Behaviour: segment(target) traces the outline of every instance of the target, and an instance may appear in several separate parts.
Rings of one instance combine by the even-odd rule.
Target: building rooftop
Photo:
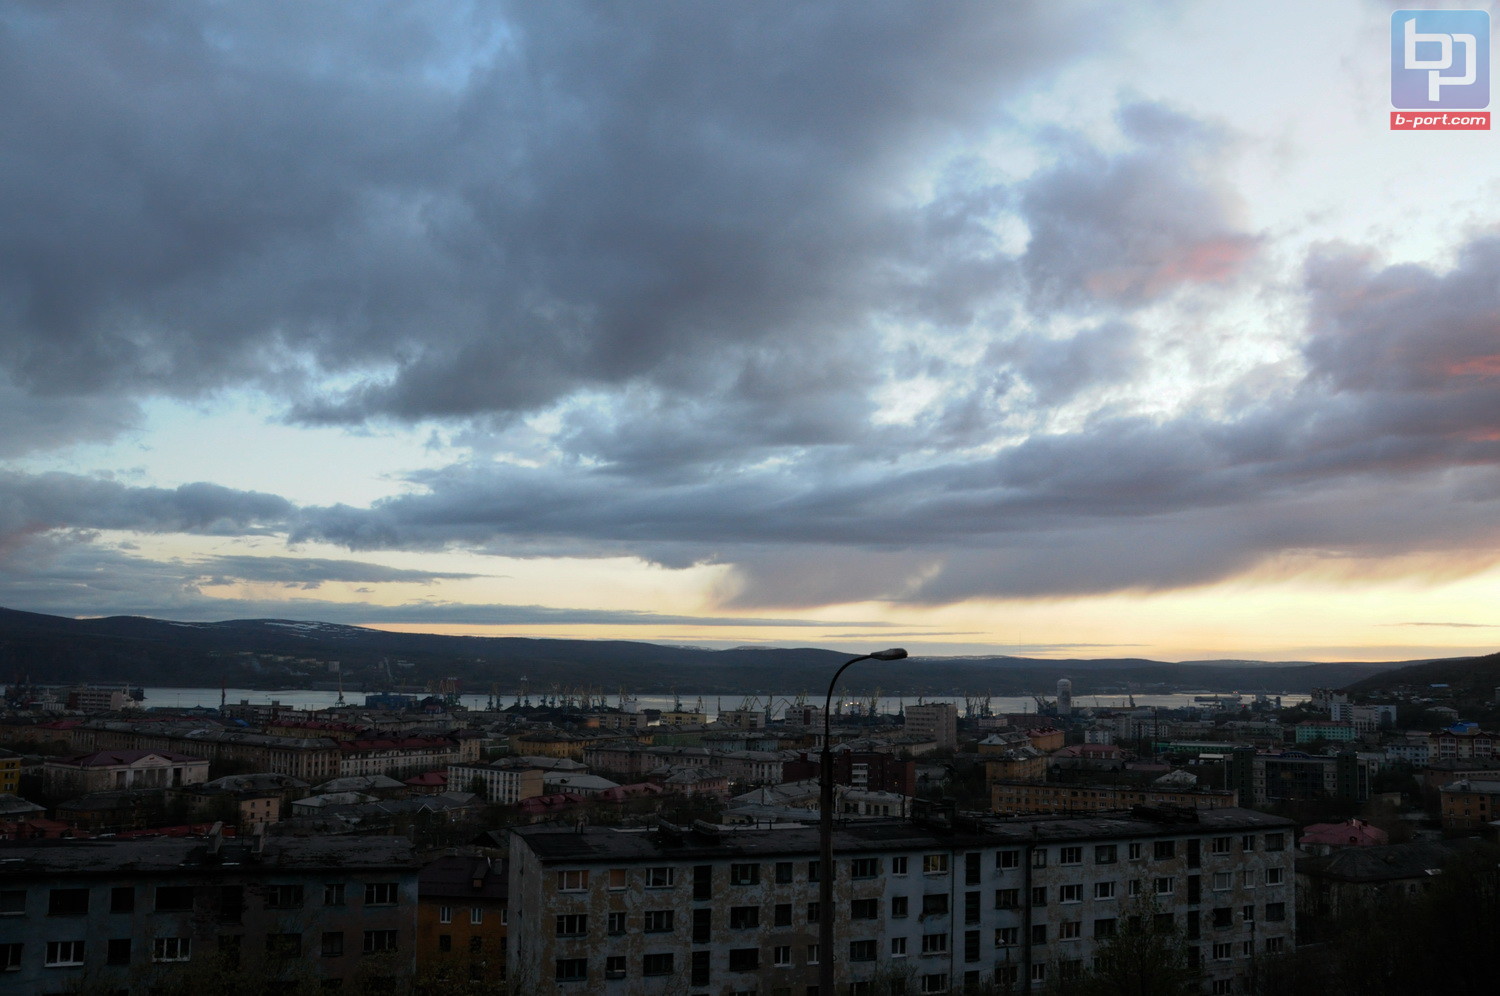
[[[61,759],[49,759],[48,764],[61,765],[83,768],[96,768],[135,764],[142,759],[155,756],[172,763],[186,762],[205,763],[205,759],[194,756],[166,750],[103,750]]]
[[[1439,870],[1462,850],[1462,845],[1448,842],[1412,842],[1401,844],[1343,848],[1325,857],[1308,857],[1297,859],[1297,874],[1318,878],[1334,879],[1354,883],[1372,883],[1422,877],[1438,874]]]
[[[1125,813],[1071,818],[1040,818],[962,817],[956,830],[918,820],[882,819],[845,822],[834,829],[834,848],[841,852],[937,849],[948,850],[956,846],[1018,846],[1036,843],[1178,836],[1187,833],[1290,829],[1294,824],[1290,820],[1240,808],[1223,808],[1183,814],[1159,820]],[[608,860],[684,859],[804,855],[818,851],[819,831],[812,827],[793,826],[764,829],[722,829],[712,834],[695,829],[674,833],[593,827],[562,829],[544,824],[512,830],[542,861],[583,863]]]
[[[44,875],[50,877],[135,874],[148,876],[219,867],[254,866],[270,869],[321,871],[329,869],[413,869],[417,867],[411,843],[401,837],[313,837],[307,838],[266,837],[259,852],[255,838],[224,839],[216,852],[211,847],[211,839],[173,839],[90,841],[55,841],[0,844],[0,882]]]
[[[420,870],[418,882],[419,899],[444,898],[506,900],[508,891],[508,880],[503,859],[479,857],[445,856],[432,861]]]

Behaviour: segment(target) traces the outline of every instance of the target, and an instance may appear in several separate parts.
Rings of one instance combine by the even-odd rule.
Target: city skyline
[[[1500,626],[1500,234],[1490,201],[1500,185],[1492,133],[1390,131],[1391,3],[1345,1],[1319,5],[791,5],[163,4],[89,9],[19,3],[0,13],[0,82],[9,177],[0,190],[0,606],[74,616],[140,614],[169,619],[298,618],[417,631],[870,649],[901,644],[916,654],[1387,661],[1494,652]]]

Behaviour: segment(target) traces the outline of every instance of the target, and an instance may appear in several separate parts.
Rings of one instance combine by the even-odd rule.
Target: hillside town
[[[1068,992],[1128,971],[1141,934],[1165,950],[1171,971],[1145,991],[1260,992],[1299,956],[1334,942],[1349,915],[1424,894],[1500,828],[1500,741],[1442,687],[1408,688],[1381,701],[1327,689],[1292,707],[1270,696],[1204,696],[1187,709],[1084,706],[1064,678],[1034,712],[994,713],[983,700],[922,702],[883,716],[873,702],[845,703],[830,715],[835,909],[820,909],[819,828],[824,709],[799,701],[772,712],[753,697],[736,708],[641,709],[630,696],[564,695],[478,710],[463,708],[453,682],[427,695],[367,694],[364,702],[308,711],[249,699],[212,708],[149,708],[120,688],[12,689],[0,725],[0,993],[239,991],[721,993],[813,994],[819,991],[821,917],[832,917],[839,993]]]

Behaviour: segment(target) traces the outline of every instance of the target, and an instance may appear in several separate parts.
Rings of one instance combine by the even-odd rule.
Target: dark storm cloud
[[[1157,104],[1141,103],[1125,106],[1119,116],[1122,129],[1134,147],[1115,157],[1076,143],[1057,165],[1028,180],[1022,187],[1021,206],[1032,236],[1021,263],[1029,281],[1032,301],[1040,307],[1095,307],[1101,304],[1136,305],[1147,303],[1185,285],[1225,283],[1239,273],[1256,250],[1259,239],[1237,222],[1235,197],[1213,171],[1222,137],[1205,125]]]
[[[641,6],[558,3],[501,6],[315,3],[159,4],[95,5],[11,4],[0,17],[0,123],[12,153],[0,199],[0,362],[34,398],[187,393],[249,383],[297,400],[294,417],[310,423],[506,414],[542,407],[580,388],[646,381],[677,393],[717,387],[726,370],[754,398],[754,364],[815,335],[859,354],[853,341],[874,316],[895,307],[961,317],[971,296],[993,294],[987,259],[962,243],[963,234],[891,208],[895,188],[954,134],[982,125],[1003,98],[1110,32],[1108,11],[1061,11],[1048,4],[657,4]],[[326,375],[353,386],[329,391]]]

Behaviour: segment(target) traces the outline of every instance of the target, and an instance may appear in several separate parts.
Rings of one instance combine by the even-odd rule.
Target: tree
[[[1078,988],[1078,992],[1096,996],[1187,996],[1201,992],[1201,980],[1197,971],[1189,967],[1185,939],[1172,918],[1153,901],[1138,901],[1131,906],[1118,931],[1096,949],[1096,965]]]

